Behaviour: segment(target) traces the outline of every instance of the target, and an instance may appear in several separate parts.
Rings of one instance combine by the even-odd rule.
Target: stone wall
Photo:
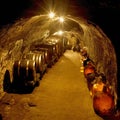
[[[95,62],[97,71],[98,73],[102,73],[106,76],[107,82],[107,83],[111,85],[113,92],[115,94],[116,100],[117,98],[117,67],[116,54],[113,46],[110,40],[98,26],[94,24],[95,25],[91,24],[88,24],[88,26],[86,26],[86,32],[84,32],[84,36],[82,40],[84,44],[88,49],[88,53],[91,59]]]

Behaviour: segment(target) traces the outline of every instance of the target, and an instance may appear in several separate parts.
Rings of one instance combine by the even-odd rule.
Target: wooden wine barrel
[[[13,83],[15,85],[17,85],[22,86],[20,85],[25,86],[34,86],[36,82],[36,72],[35,65],[35,61],[26,59],[22,59],[22,60],[15,61],[13,67],[13,80],[14,78]]]
[[[30,86],[33,87],[35,85],[36,81],[36,72],[35,65],[35,61],[31,60],[23,59],[22,61],[21,59],[20,66],[20,79],[22,84],[26,86]]]
[[[46,48],[39,48],[39,50],[45,53],[45,62],[47,65],[50,61],[50,56],[49,58],[50,53],[49,55],[49,50]]]
[[[20,64],[20,60],[16,60],[15,62],[14,60],[13,69],[13,78],[14,80],[19,78],[20,73],[19,72]]]
[[[51,67],[52,54],[50,49],[48,48],[50,47],[46,48],[48,47],[44,47],[40,45],[41,46],[37,45],[39,46],[31,46],[31,51],[33,51],[44,52],[45,56],[45,62],[49,68],[49,65]]]
[[[56,47],[57,44],[52,41],[47,40],[47,41],[44,42],[44,47],[48,47],[47,48],[51,47],[52,53],[52,58],[53,64],[58,61],[59,55],[57,53],[58,49],[57,51],[57,45]]]
[[[113,112],[115,107],[114,98],[111,94],[106,93],[102,92],[98,92],[94,95],[93,100],[93,107],[96,113],[101,116],[108,116]]]
[[[20,68],[19,69],[20,77],[22,80],[26,79],[26,78],[28,74],[28,68],[29,60],[25,59],[24,59],[20,61]]]
[[[32,52],[31,52],[27,54],[26,55],[26,59],[29,59],[35,61],[35,65],[36,71],[38,74],[41,70],[41,54]]]
[[[49,48],[39,47],[39,49],[37,50],[44,52],[45,54],[45,62],[47,65],[47,67],[52,67],[52,57],[51,52]]]

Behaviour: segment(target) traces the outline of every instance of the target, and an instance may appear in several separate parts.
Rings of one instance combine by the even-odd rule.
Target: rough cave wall
[[[0,99],[5,93],[5,92],[3,88],[4,80],[6,79],[10,79],[12,82],[12,76],[13,66],[14,60],[19,60],[22,56],[25,53],[29,51],[29,47],[34,41],[43,39],[44,36],[43,35],[49,30],[46,30],[46,27],[42,28],[42,33],[41,31],[41,27],[40,20],[36,18],[39,18],[40,17],[35,16],[37,17],[33,17],[30,19],[25,19],[17,21],[12,25],[8,25],[4,27],[4,28],[0,30]],[[9,73],[7,72],[5,71],[9,71]]]
[[[97,25],[93,24],[89,24],[84,27],[83,25],[84,34],[84,37],[83,37],[82,41],[84,45],[84,46],[88,47],[88,53],[91,59],[96,63],[97,71],[97,72],[104,73],[106,77],[107,81],[112,87],[113,88],[113,92],[115,92],[115,96],[118,97],[116,96],[117,88],[117,67],[116,54],[113,46],[110,40]]]

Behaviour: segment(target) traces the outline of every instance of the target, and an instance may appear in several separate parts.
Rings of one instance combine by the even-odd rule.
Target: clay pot
[[[95,66],[94,62],[88,57],[83,60],[83,65],[84,67],[88,65],[89,63],[89,65],[92,64],[90,65]]]
[[[84,69],[84,75],[87,80],[87,85],[89,90],[90,90],[92,85],[93,85],[93,81],[95,80],[95,67],[90,64],[88,64]]]
[[[91,73],[95,73],[95,67],[91,64],[90,64],[86,65],[86,67],[84,69],[84,74],[86,77],[86,75]]]
[[[108,115],[112,114],[112,112],[113,112],[115,107],[114,98],[111,94],[100,92],[98,92],[94,95],[93,100],[93,107],[96,113],[101,116],[110,116]]]
[[[88,86],[90,85],[88,84],[91,84],[91,81],[92,83],[95,78],[95,71],[96,71],[94,66],[90,64],[88,64],[84,69],[84,75],[87,80]]]
[[[110,86],[106,85],[102,80],[98,81],[96,82],[98,83],[94,83],[93,86],[92,86],[90,91],[91,91],[92,96],[93,96],[98,92],[102,92],[106,93],[111,94],[111,90]]]
[[[93,84],[91,91],[93,97],[95,93],[98,92],[103,92],[103,90],[105,86],[106,85],[102,82],[98,82],[98,83]]]

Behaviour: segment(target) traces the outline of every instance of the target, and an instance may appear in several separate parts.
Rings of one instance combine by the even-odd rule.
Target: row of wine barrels
[[[64,48],[66,44],[67,44],[65,38],[64,40],[59,37],[58,38],[54,38],[54,36],[50,37],[52,38],[47,39],[43,42],[39,43],[36,44],[36,43],[30,47],[31,52],[32,51],[36,50],[37,51],[44,51],[45,53],[45,62],[46,62],[48,67],[51,67],[57,60],[58,62],[58,59],[63,53],[65,49],[66,48]]]
[[[21,59],[23,60],[17,60],[14,62],[13,69],[13,84],[18,84],[28,86],[34,86],[36,82],[36,72],[35,65],[35,61],[26,59]]]
[[[47,47],[51,47],[52,49],[52,59],[53,63],[57,62],[59,57],[58,53],[57,52],[57,44],[55,43],[54,45],[54,42],[50,42],[50,40],[48,43],[48,40],[46,44],[46,40],[44,43],[44,48],[46,46]]]
[[[47,48],[49,51],[49,55],[51,64],[53,65],[56,61],[55,61],[57,57],[54,52],[53,47],[53,45],[52,44],[42,43],[36,46],[42,48]]]
[[[45,56],[45,62],[49,68],[50,67],[52,66],[51,62],[52,56],[51,50],[50,49],[46,47],[42,47],[37,45],[38,46],[34,46],[34,48],[32,45],[31,49],[30,47],[31,51],[36,51],[41,52],[39,51],[44,52]]]
[[[61,56],[61,52],[62,52],[60,40],[53,39],[49,39],[46,41],[47,44],[51,44],[53,47],[53,53],[57,55],[57,57],[60,57]]]

